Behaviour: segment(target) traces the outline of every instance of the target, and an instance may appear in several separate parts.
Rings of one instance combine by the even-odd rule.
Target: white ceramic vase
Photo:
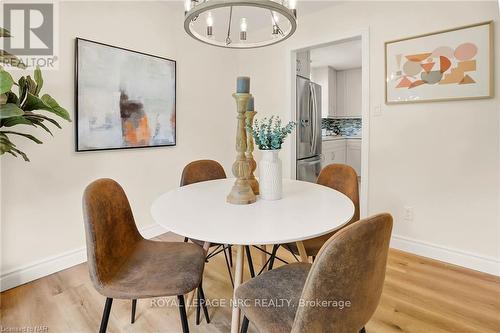
[[[261,150],[261,159],[259,163],[259,176],[260,198],[264,200],[278,200],[282,198],[282,162],[279,156],[280,150]]]

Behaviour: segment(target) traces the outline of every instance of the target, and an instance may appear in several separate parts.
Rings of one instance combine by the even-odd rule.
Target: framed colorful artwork
[[[176,145],[176,61],[88,40],[76,38],[76,151],[85,151],[166,146]]]
[[[425,102],[489,98],[493,97],[493,22],[491,21],[393,41],[385,42],[385,69],[386,85],[385,94],[386,104]]]

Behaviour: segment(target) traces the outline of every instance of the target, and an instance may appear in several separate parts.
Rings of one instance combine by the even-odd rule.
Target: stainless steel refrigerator
[[[296,87],[297,91],[296,95],[297,125],[297,157],[296,171],[297,179],[310,182],[315,182],[321,170],[321,154],[322,150],[321,127],[321,86],[301,76],[297,76],[296,81]]]

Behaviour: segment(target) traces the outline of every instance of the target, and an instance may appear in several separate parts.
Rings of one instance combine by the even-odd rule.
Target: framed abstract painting
[[[167,146],[176,145],[176,62],[172,60],[84,39],[76,38],[76,151],[86,151]]]
[[[493,97],[493,22],[485,22],[483,23],[392,41],[385,43],[385,73],[386,81],[385,98],[387,104],[476,99],[488,98]]]

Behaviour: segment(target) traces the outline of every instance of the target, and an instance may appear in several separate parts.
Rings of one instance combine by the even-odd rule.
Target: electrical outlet
[[[409,206],[404,206],[404,215],[403,217],[404,221],[409,222],[413,221],[414,215],[413,207]]]
[[[381,105],[379,104],[375,106],[373,112],[373,116],[377,117],[382,115]]]

